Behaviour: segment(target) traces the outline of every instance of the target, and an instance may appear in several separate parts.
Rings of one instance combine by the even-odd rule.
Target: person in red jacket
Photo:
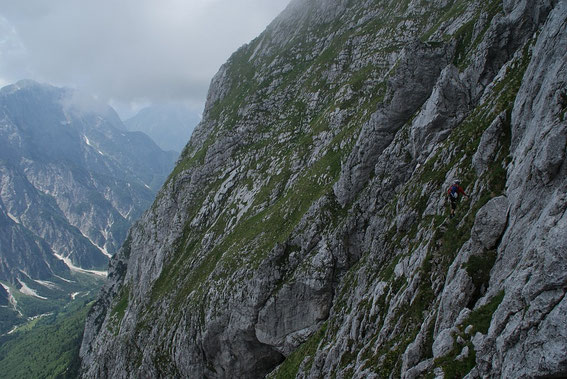
[[[460,180],[456,179],[452,185],[451,185],[447,191],[447,197],[449,198],[451,206],[451,210],[450,217],[454,216],[457,205],[460,199],[460,195],[462,195],[468,198],[470,196],[468,196],[460,185]]]

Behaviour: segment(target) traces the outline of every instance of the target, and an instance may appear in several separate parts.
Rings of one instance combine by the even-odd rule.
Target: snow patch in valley
[[[59,288],[55,283],[48,281],[39,280],[35,279],[34,281],[39,284],[50,289],[57,289]]]
[[[99,154],[105,156],[105,154],[101,151],[97,149],[94,145],[92,145],[90,141],[86,135],[83,135],[85,143],[89,146],[96,150]]]
[[[115,208],[123,218],[127,220],[131,213],[134,208],[132,205],[128,211],[129,212],[125,212],[122,210]],[[111,227],[111,225],[108,226]]]
[[[20,326],[21,325],[17,325],[13,327],[7,334],[8,335],[10,335],[14,333]]]
[[[54,255],[59,259],[64,261],[63,262],[69,267],[70,270],[78,272],[94,274],[95,275],[103,277],[107,277],[107,271],[103,271],[89,270],[83,269],[74,265],[68,257],[64,257],[61,255],[55,253]]]
[[[100,249],[103,254],[109,258],[112,258],[112,256],[106,249],[106,248],[98,246],[99,245],[94,245],[96,246]]]
[[[22,287],[18,290],[22,293],[26,295],[38,298],[43,300],[47,300],[47,297],[40,296],[37,292],[29,287],[28,287],[26,283],[19,279],[17,279],[21,286]]]
[[[9,216],[11,220],[12,219],[15,223],[20,224],[20,221],[13,215],[9,212],[7,212],[8,218]]]
[[[62,277],[54,274],[54,276],[68,283],[75,283],[75,282]]]
[[[80,231],[82,235],[86,238],[106,256],[109,258],[112,258],[112,255],[109,253],[108,252],[105,247],[101,247],[90,238],[81,231]],[[102,231],[105,238],[107,239],[107,233],[106,231]],[[57,258],[61,259],[63,258],[60,258],[59,257]]]
[[[103,254],[109,258],[112,258],[112,255],[109,253],[108,252],[105,247],[102,247],[98,245],[91,240],[91,243],[99,249]]]
[[[44,317],[53,315],[54,314],[53,312],[49,312],[49,313],[42,314],[34,316],[28,317],[28,320],[32,321],[33,320]]]
[[[34,316],[30,317],[27,318],[28,322],[36,319],[45,317],[50,316],[54,314],[53,312],[49,312],[51,313],[47,313]],[[26,325],[24,324],[25,325],[20,324],[13,327],[7,334],[10,335],[17,331],[21,327]]]

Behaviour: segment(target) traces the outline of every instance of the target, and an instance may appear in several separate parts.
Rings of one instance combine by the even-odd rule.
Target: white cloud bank
[[[181,101],[201,108],[211,78],[233,51],[259,34],[277,14],[285,8],[289,0],[58,0],[28,0],[22,1],[0,0],[0,84],[6,84],[24,78],[29,78],[53,84],[77,87],[115,103],[142,105],[149,102]]]

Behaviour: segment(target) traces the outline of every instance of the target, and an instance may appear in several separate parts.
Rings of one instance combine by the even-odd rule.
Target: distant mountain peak
[[[75,90],[42,84],[32,80],[23,80],[2,89],[0,93],[0,170],[0,263],[0,279],[24,288],[18,281],[44,280],[54,276],[66,277],[70,268],[105,270],[109,258],[119,247],[125,238],[128,227],[149,206],[155,193],[171,170],[178,155],[162,151],[147,135],[128,132],[112,108],[92,97]]]
[[[162,149],[180,152],[187,143],[195,127],[200,122],[200,116],[193,112],[187,107],[181,104],[160,104],[143,108],[134,116],[124,121],[127,128],[132,131],[140,131],[145,133],[151,137]]]
[[[40,89],[47,89],[52,90],[56,88],[50,85],[41,83],[31,79],[22,79],[15,83],[11,84],[5,86],[0,89],[0,95],[9,95],[21,90]]]

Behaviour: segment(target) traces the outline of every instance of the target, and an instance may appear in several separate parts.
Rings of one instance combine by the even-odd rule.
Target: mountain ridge
[[[14,293],[21,292],[39,300],[45,300],[23,311],[28,316],[36,316],[35,310],[47,308],[49,298],[55,303],[77,291],[74,273],[104,272],[109,258],[123,242],[128,227],[149,205],[175,159],[175,155],[161,151],[145,134],[128,132],[112,108],[74,90],[60,88],[27,80],[0,89],[0,225],[0,280]],[[13,305],[13,311],[22,316],[20,307],[29,301],[23,299],[20,304]],[[87,279],[84,284],[91,287],[93,280]]]
[[[151,209],[130,231],[129,239],[111,263],[111,277],[88,316],[82,348],[83,376],[262,377],[479,377],[490,376],[527,377],[566,374],[567,363],[561,355],[567,345],[565,336],[552,332],[566,325],[561,319],[567,283],[561,269],[565,264],[565,202],[562,196],[566,183],[565,146],[565,33],[560,33],[567,11],[566,2],[524,1],[336,2],[314,1],[292,3],[259,38],[235,52],[212,80],[204,116]],[[459,177],[471,198],[460,202],[455,219],[449,219],[445,191]]]

